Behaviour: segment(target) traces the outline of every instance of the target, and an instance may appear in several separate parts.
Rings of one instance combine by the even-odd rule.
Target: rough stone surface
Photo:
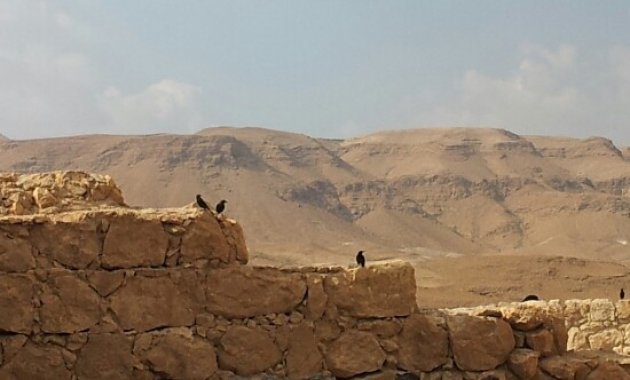
[[[451,349],[458,368],[470,371],[483,371],[493,369],[506,361],[515,346],[513,331],[508,323],[500,319],[485,317],[459,316],[451,316],[447,318],[450,335]]]
[[[0,274],[0,314],[0,331],[4,331],[18,333],[30,333],[32,326],[33,314],[34,310],[32,302],[33,294],[33,284],[32,279],[24,275]]]
[[[77,214],[76,218],[66,221],[55,221],[51,223],[35,224],[32,229],[32,234],[33,244],[41,254],[54,260],[71,269],[80,269],[87,268],[92,262],[96,261],[101,251],[102,239],[99,235],[98,229],[100,225],[99,221],[84,214]]]
[[[206,289],[207,299],[207,307],[210,312],[224,317],[235,318],[251,317],[273,313],[285,313],[291,311],[303,300],[306,293],[306,285],[304,279],[298,274],[285,272],[271,269],[267,270],[244,267],[232,267],[208,272]]]
[[[202,259],[216,258],[224,262],[234,261],[237,257],[234,257],[230,260],[231,249],[224,234],[223,234],[218,221],[212,214],[206,212],[200,217],[195,222],[186,232],[182,238],[181,251],[181,262],[194,262],[195,260]]]
[[[121,270],[117,271],[102,271],[90,271],[87,276],[89,281],[93,288],[97,291],[100,296],[105,297],[109,295],[119,288],[123,281],[124,277],[124,271]]]
[[[601,364],[594,370],[586,376],[585,380],[630,380],[630,375],[620,366],[615,363],[609,362],[605,362]]]
[[[80,351],[78,355],[75,369],[77,374],[80,379],[93,380],[119,380],[133,379],[133,367],[136,363],[132,354],[132,339],[122,334],[90,334],[87,342]]]
[[[416,289],[414,269],[409,263],[396,261],[347,271],[326,277],[324,284],[325,290],[329,297],[329,303],[334,304],[341,313],[355,317],[384,317],[407,316],[416,310]]]
[[[323,315],[326,308],[328,297],[324,290],[322,276],[316,275],[307,275],[306,278],[308,295],[306,315],[308,319],[315,320],[320,319]]]
[[[540,354],[535,351],[527,349],[515,349],[510,355],[508,359],[508,368],[520,379],[531,379],[537,374],[538,363]]]
[[[287,373],[289,378],[294,379],[306,379],[310,378],[322,370],[323,362],[323,356],[319,350],[315,336],[312,328],[305,323],[301,323],[291,331],[288,337],[288,350],[286,358]]]
[[[239,375],[244,376],[249,376],[266,370],[275,365],[282,360],[282,355],[273,341],[265,331],[256,328],[252,328],[241,326],[230,326],[220,340],[219,357],[219,363],[221,368],[233,371]]]
[[[337,377],[346,378],[375,371],[381,368],[386,358],[386,354],[381,348],[377,340],[372,334],[355,330],[348,330],[330,345],[326,354],[326,360],[327,368]]]
[[[590,369],[584,362],[565,356],[555,356],[546,358],[540,360],[539,364],[541,369],[548,374],[557,379],[576,379],[574,378],[584,379],[585,375],[589,373]]]
[[[24,272],[35,267],[35,263],[32,251],[32,246],[28,239],[28,236],[21,236],[29,233],[23,228],[17,228],[13,227],[8,231],[4,229],[0,229],[0,272]]]
[[[405,320],[398,341],[399,347],[397,359],[400,368],[410,371],[431,371],[444,364],[448,361],[448,332],[447,332],[444,319],[442,318],[413,314]]]
[[[145,220],[139,219],[134,215],[123,215],[111,221],[103,247],[103,255],[102,262],[104,267],[109,268],[128,268],[144,266],[153,267],[160,266],[164,264],[169,239],[159,220]]]
[[[555,355],[559,353],[558,349],[556,347],[553,334],[545,328],[540,329],[535,331],[531,331],[526,333],[526,343],[528,347],[538,352],[540,352],[543,357]]]
[[[66,367],[60,348],[53,345],[37,345],[29,342],[20,349],[5,365],[0,368],[0,379],[15,380],[27,379],[31,380],[70,380],[72,375]]]

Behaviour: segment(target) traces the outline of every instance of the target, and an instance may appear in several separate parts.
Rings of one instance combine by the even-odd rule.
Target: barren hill
[[[177,206],[190,203],[199,192],[211,203],[228,199],[227,214],[243,223],[253,262],[290,265],[321,263],[349,264],[358,248],[367,250],[369,259],[399,257],[419,264],[433,258],[437,269],[420,274],[431,287],[448,284],[446,266],[437,264],[446,257],[474,257],[479,254],[558,255],[603,260],[630,260],[630,160],[610,141],[603,138],[576,139],[517,135],[506,130],[472,128],[426,129],[382,132],[347,140],[316,139],[305,135],[255,128],[221,128],[205,129],[194,135],[113,136],[99,135],[20,141],[10,140],[0,141],[0,171],[34,172],[69,168],[110,174],[122,188],[128,204],[142,206]]]

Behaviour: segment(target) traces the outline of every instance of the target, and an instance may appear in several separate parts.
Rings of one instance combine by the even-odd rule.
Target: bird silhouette
[[[521,302],[531,301],[535,301],[539,300],[539,297],[537,295],[531,294],[529,295],[527,295]]]
[[[365,267],[365,262],[366,262],[364,254],[363,256],[364,251],[360,250],[357,254],[356,257],[356,261],[359,266],[364,267]]]
[[[623,288],[621,288],[619,295],[619,296],[622,301],[625,297],[625,293]]]
[[[205,210],[209,210],[209,207],[200,194],[197,194],[196,197],[196,202],[199,207]]]
[[[217,214],[221,214],[225,209],[227,201],[226,200],[222,200],[216,205],[215,209],[217,213]]]

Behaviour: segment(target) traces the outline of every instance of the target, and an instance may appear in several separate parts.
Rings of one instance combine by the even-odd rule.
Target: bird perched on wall
[[[197,194],[196,197],[196,202],[199,207],[205,210],[209,210],[209,207],[200,194]]]
[[[619,295],[619,296],[622,301],[625,297],[625,293],[623,288],[621,288]]]
[[[357,264],[361,267],[365,267],[365,256],[363,255],[364,251],[362,250],[361,250],[357,253],[356,258],[356,260]]]
[[[226,200],[222,200],[216,205],[215,210],[218,213],[216,214],[221,214],[225,209],[227,201]]]
[[[539,297],[537,295],[529,294],[531,295],[527,295],[521,302],[531,301],[535,301],[539,300]]]

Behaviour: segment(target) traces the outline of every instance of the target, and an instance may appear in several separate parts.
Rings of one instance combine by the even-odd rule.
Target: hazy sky
[[[89,133],[190,133],[211,125],[257,126],[299,132],[322,137],[348,137],[382,129],[451,126],[479,126],[505,128],[520,134],[566,135],[580,137],[604,135],[621,145],[630,145],[630,1],[481,1],[368,1],[320,1],[88,0],[60,1],[0,0],[0,133],[15,139]]]

